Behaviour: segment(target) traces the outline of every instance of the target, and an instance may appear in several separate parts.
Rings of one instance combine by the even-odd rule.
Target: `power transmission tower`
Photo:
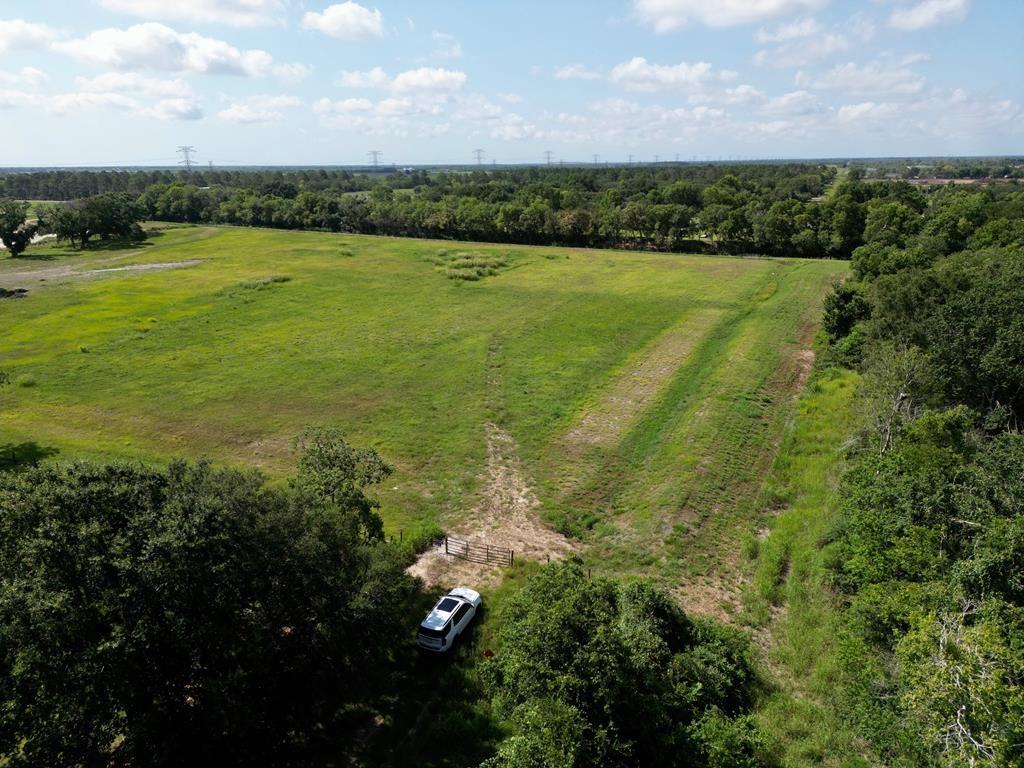
[[[483,149],[475,149],[473,152],[478,166],[482,164],[483,157],[485,153]]]
[[[677,153],[675,155],[675,162],[678,163],[680,162],[680,155],[681,154]]]
[[[209,160],[208,163],[208,168],[211,172],[212,171],[214,170],[214,166],[212,160]]]
[[[383,152],[379,150],[372,150],[367,153],[371,159],[372,166],[376,169],[379,165],[379,161],[383,154]]]
[[[633,154],[629,154],[628,157],[628,164],[631,165],[633,164],[634,155]]]
[[[654,162],[655,164],[659,163],[660,157],[658,154],[654,155]]]
[[[593,154],[592,157],[595,165],[599,163],[600,155],[598,154]]]
[[[545,160],[546,160],[546,164],[550,166],[552,161],[553,152],[549,150],[544,152]]]
[[[191,174],[192,168],[192,163],[191,154],[196,151],[194,147],[190,145],[180,145],[176,151],[178,153],[183,155],[183,160],[179,161],[179,164],[184,165],[187,173]]]

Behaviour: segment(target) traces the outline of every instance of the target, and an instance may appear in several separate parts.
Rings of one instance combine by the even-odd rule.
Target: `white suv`
[[[464,587],[460,587],[451,590],[448,594],[440,599],[421,624],[417,633],[417,645],[426,650],[437,652],[446,652],[452,647],[456,639],[467,627],[475,615],[482,601],[478,592]]]

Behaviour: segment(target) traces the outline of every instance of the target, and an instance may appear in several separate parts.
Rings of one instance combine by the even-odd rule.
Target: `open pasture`
[[[291,439],[307,424],[339,425],[353,443],[374,445],[397,470],[378,492],[391,531],[435,523],[463,529],[488,488],[488,435],[510,436],[516,471],[525,474],[539,514],[561,531],[580,537],[593,565],[623,573],[647,573],[681,585],[683,601],[714,614],[729,609],[733,587],[725,585],[742,537],[756,528],[753,502],[811,361],[809,349],[826,289],[847,268],[838,262],[731,258],[441,242],[236,228],[164,227],[140,247],[71,251],[52,243],[34,245],[24,259],[0,259],[0,289],[28,289],[21,298],[0,298],[5,330],[0,361],[13,383],[0,393],[0,441],[26,454],[161,461],[181,455],[256,467],[283,479],[294,467]]]

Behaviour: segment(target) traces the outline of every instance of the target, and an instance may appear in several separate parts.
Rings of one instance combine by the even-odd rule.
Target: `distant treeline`
[[[186,177],[169,171],[123,173],[52,172],[3,177],[6,194],[25,199],[64,197],[50,183],[75,197],[115,191],[137,196],[144,214],[153,219],[193,223],[216,223],[399,236],[567,246],[640,248],[684,252],[715,251],[807,257],[850,258],[854,250],[869,240],[868,215],[891,201],[901,201],[921,220],[928,218],[933,195],[948,207],[950,195],[982,211],[975,225],[982,225],[992,209],[980,205],[1012,196],[1020,188],[1016,182],[989,188],[925,193],[904,181],[863,182],[861,168],[839,170],[832,165],[794,164],[725,164],[574,168],[534,168],[456,173],[417,171],[374,177],[336,170],[207,172]]]

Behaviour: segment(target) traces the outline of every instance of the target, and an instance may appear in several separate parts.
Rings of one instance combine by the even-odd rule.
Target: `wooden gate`
[[[458,558],[481,564],[491,564],[509,567],[514,564],[514,551],[508,548],[476,542],[449,536],[445,536],[437,542],[439,546],[443,546],[445,553]]]

